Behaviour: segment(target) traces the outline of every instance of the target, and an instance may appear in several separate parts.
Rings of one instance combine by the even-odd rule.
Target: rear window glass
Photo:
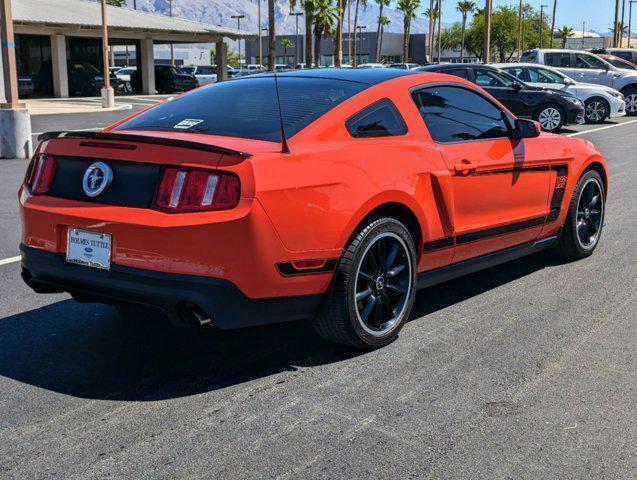
[[[173,131],[245,138],[277,142],[281,141],[280,120],[274,77],[249,77],[216,84],[195,90],[157,106],[118,126],[115,130]],[[285,134],[289,138],[342,102],[367,88],[368,84],[328,79],[286,77],[278,78],[278,82]]]
[[[532,51],[528,51],[530,52],[524,52],[520,60],[522,62],[531,62],[531,63],[535,62],[537,57],[536,52]]]

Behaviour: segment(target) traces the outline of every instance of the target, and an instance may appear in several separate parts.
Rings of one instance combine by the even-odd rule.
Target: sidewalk
[[[65,98],[27,99],[23,100],[27,107],[31,115],[59,114],[68,113],[99,112],[105,112],[119,110],[127,110],[132,108],[131,103],[117,101],[114,108],[102,108],[100,97],[88,97],[86,98],[72,98],[74,99]]]

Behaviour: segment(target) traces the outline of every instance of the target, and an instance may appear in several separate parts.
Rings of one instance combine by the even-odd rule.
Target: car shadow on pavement
[[[150,401],[181,397],[224,388],[283,372],[346,360],[364,353],[322,341],[313,331],[308,322],[297,322],[231,331],[203,329],[176,328],[151,318],[123,321],[111,307],[95,304],[78,304],[71,300],[62,300],[40,308],[0,319],[0,375],[56,392],[83,398],[134,401]],[[417,297],[412,319],[440,310],[550,265],[552,261],[546,257],[535,255],[421,291]]]

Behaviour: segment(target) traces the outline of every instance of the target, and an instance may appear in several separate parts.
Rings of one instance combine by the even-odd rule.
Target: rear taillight
[[[238,178],[232,174],[202,170],[168,167],[163,170],[162,176],[156,197],[155,205],[158,209],[175,212],[189,212],[230,209],[237,205],[240,197],[240,183]]]
[[[28,168],[24,184],[33,195],[42,195],[47,193],[55,174],[56,166],[56,160],[54,156],[43,154],[38,154],[33,157]]]

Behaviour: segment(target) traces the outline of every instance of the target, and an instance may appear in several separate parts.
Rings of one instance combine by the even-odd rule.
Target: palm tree
[[[403,62],[408,62],[409,46],[409,39],[411,22],[416,16],[415,11],[420,7],[420,0],[398,0],[397,6],[398,10],[402,11],[404,16],[403,20],[404,24],[403,51]]]
[[[437,9],[433,7],[434,3],[434,0],[430,0],[431,7],[425,11],[424,15],[428,18],[429,27],[428,34],[428,51],[427,53],[428,61],[432,62],[433,60],[434,48],[433,48],[435,33],[437,15]]]
[[[375,0],[379,5],[379,11],[377,31],[376,47],[375,58],[375,62],[378,63],[380,62],[381,49],[382,37],[382,29],[383,25],[387,25],[387,23],[383,24],[383,20],[389,20],[383,16],[383,6],[389,6],[391,0]]]
[[[575,34],[574,33],[573,29],[567,26],[565,26],[560,29],[557,32],[560,38],[562,38],[562,49],[565,49],[567,40],[568,38],[573,36]]]
[[[342,45],[343,31],[344,17],[347,5],[347,0],[337,0],[338,19],[337,24],[336,33],[336,37],[334,43],[334,62],[336,67],[340,68],[342,65]]]
[[[437,62],[439,63],[441,62],[442,40],[442,0],[439,0],[437,14],[438,12],[438,47]]]
[[[330,0],[315,0],[314,24],[315,46],[315,62],[317,67],[320,66],[321,54],[321,42],[323,35],[330,34],[334,31],[335,26],[339,20],[338,8],[333,5]]]
[[[390,21],[388,17],[384,16],[380,17],[379,22],[381,26],[379,37],[380,39],[378,49],[378,54],[377,63],[380,63],[380,53],[382,50],[382,44],[384,31],[384,27],[390,24],[391,20]]]
[[[281,45],[284,49],[284,58],[287,59],[287,54],[288,48],[293,48],[295,45],[293,41],[289,39],[286,38],[281,40]]]
[[[464,47],[465,41],[466,25],[468,14],[473,13],[476,8],[476,4],[471,1],[459,1],[456,8],[462,15],[462,20],[461,43],[461,57],[460,62],[463,63],[464,59]]]
[[[275,28],[275,15],[274,4],[275,0],[268,0],[268,14],[269,18],[268,39],[268,69],[271,73],[275,71],[275,53],[276,45],[275,41],[276,37]]]
[[[553,11],[552,22],[551,27],[550,48],[553,48],[553,44],[555,32],[555,24],[556,14],[557,0],[554,0]]]

